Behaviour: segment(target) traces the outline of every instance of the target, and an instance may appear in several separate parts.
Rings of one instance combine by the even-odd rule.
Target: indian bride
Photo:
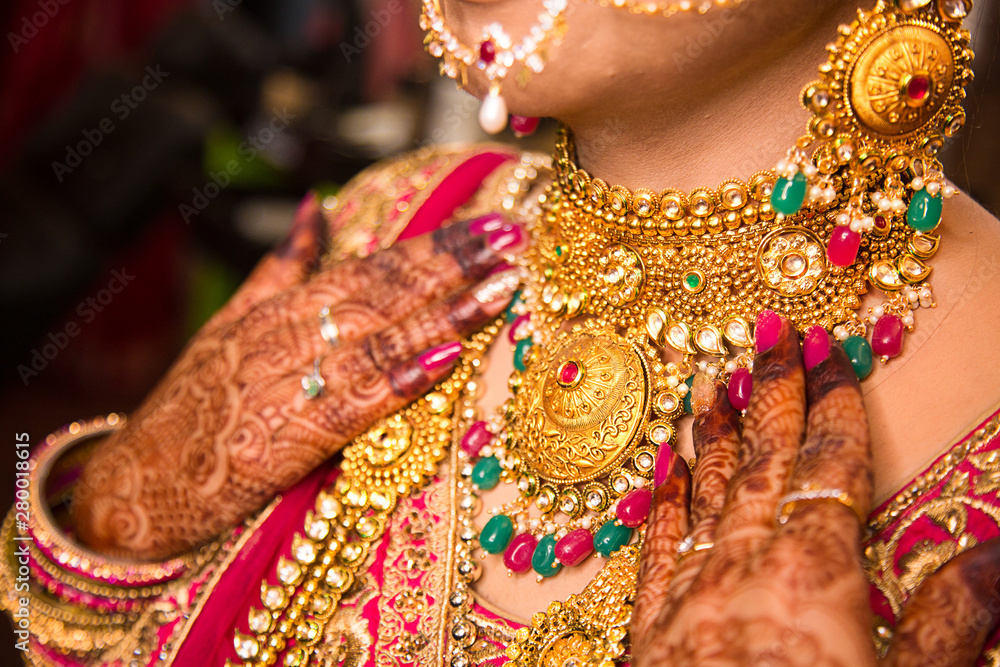
[[[495,145],[426,148],[373,166],[334,196],[304,198],[287,239],[266,257],[229,303],[206,324],[136,413],[76,422],[48,436],[24,463],[24,482],[3,526],[2,599],[29,665],[469,665],[866,664],[1000,664],[1000,372],[1000,287],[988,279],[1000,247],[998,222],[947,181],[937,154],[965,123],[963,86],[972,78],[968,0],[747,0],[476,0],[424,0],[421,26],[444,75],[483,100],[479,118],[485,131],[531,133],[541,115],[563,123],[551,157]]]

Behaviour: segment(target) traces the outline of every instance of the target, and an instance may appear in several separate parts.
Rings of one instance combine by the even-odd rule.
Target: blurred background
[[[422,52],[418,0],[12,0],[0,8],[5,43],[0,44],[0,402],[0,508],[4,513],[13,501],[15,434],[27,432],[32,443],[69,421],[134,408],[168,366],[190,335],[223,303],[267,249],[284,236],[298,202],[310,188],[333,193],[355,173],[379,159],[426,144],[485,140],[477,125],[478,102],[436,75],[436,64]],[[970,25],[975,37],[977,76],[967,98],[969,124],[945,156],[950,178],[995,213],[1000,209],[1000,83],[995,69],[1000,0],[978,0]],[[0,664],[17,664],[8,624],[0,622]],[[550,151],[554,126],[549,122],[523,147]]]

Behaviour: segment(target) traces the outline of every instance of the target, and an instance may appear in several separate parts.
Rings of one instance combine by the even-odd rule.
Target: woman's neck
[[[612,185],[650,188],[658,191],[669,187],[689,191],[698,187],[715,187],[727,178],[748,178],[756,171],[772,168],[803,133],[809,116],[800,104],[800,94],[805,85],[818,77],[818,67],[826,57],[825,46],[835,38],[837,26],[852,19],[851,14],[819,10],[813,20],[802,24],[728,73],[721,74],[679,103],[675,91],[659,91],[632,110],[612,103],[602,110],[591,109],[584,117],[563,119],[573,131],[579,166]],[[726,40],[724,31],[715,39]]]

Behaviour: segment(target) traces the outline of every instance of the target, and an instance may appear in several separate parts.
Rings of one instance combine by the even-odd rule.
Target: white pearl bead
[[[581,527],[585,529],[590,529],[592,525],[592,519],[588,516],[582,519],[580,523]]]
[[[815,165],[807,164],[802,169],[803,175],[810,179],[814,178],[818,173],[818,169]]]
[[[636,477],[633,481],[634,486],[639,489],[644,488],[646,481],[643,477]]]
[[[737,365],[735,361],[726,361],[725,368],[726,372],[731,374],[737,370]]]
[[[720,369],[715,366],[711,366],[707,369],[707,373],[712,377],[716,377],[719,373]]]
[[[915,177],[911,183],[911,187],[915,190],[923,189],[924,185],[924,179],[921,177]]]
[[[892,210],[897,213],[900,213],[906,210],[907,206],[905,202],[901,199],[896,199],[892,201]]]
[[[880,211],[885,212],[889,211],[892,207],[892,201],[884,198],[879,200],[878,205],[877,205]]]
[[[945,185],[942,190],[942,195],[946,198],[950,198],[954,197],[957,192],[956,188],[950,185]]]
[[[836,224],[840,226],[845,226],[850,224],[851,217],[845,212],[840,212],[836,217]]]
[[[927,193],[933,196],[935,196],[940,192],[941,188],[940,183],[935,182],[927,183],[926,188]]]
[[[884,307],[882,306],[879,306],[875,307],[873,312],[875,316],[881,318],[884,314]]]
[[[834,328],[833,332],[836,339],[842,341],[848,337],[848,333],[846,328],[842,325],[838,325]]]
[[[902,318],[903,324],[907,327],[913,326],[915,320],[912,315],[907,315]]]
[[[877,316],[873,315],[869,318],[869,322],[872,324],[877,324],[879,318]]]
[[[862,233],[864,230],[864,224],[862,220],[853,220],[850,224],[850,228],[852,232],[858,233]]]
[[[498,91],[491,90],[487,96],[482,102],[479,112],[478,120],[483,130],[490,134],[498,134],[506,127],[508,118],[508,113],[506,105]]]
[[[823,190],[819,185],[815,185],[810,188],[809,194],[811,199],[815,201],[820,199],[823,195]]]

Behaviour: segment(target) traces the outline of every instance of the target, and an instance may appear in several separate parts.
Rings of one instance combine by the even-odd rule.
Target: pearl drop
[[[813,200],[818,200],[823,196],[823,190],[819,185],[810,187],[810,198]]]
[[[892,210],[895,212],[900,213],[906,210],[907,206],[905,202],[901,199],[894,199],[892,202]]]
[[[585,529],[590,529],[592,525],[592,519],[588,516],[582,519],[580,523],[581,527]]]
[[[872,325],[877,323],[879,318],[877,316],[873,315],[869,317],[869,321]]]
[[[892,208],[892,204],[891,200],[885,199],[881,199],[878,203],[878,207],[880,211],[887,212]]]
[[[712,377],[716,377],[719,373],[719,368],[715,366],[711,366],[707,369],[707,373]]]
[[[814,178],[818,173],[818,168],[814,165],[808,164],[802,168],[803,174],[809,179]]]
[[[920,297],[925,297],[930,298],[932,293],[931,294],[931,290],[927,287],[922,287],[919,293]]]
[[[924,181],[922,177],[915,177],[911,183],[911,187],[915,190],[923,189],[924,185]]]
[[[633,481],[634,486],[639,489],[644,488],[646,481],[644,478],[640,477],[636,477]]]
[[[508,113],[506,105],[498,91],[492,90],[482,102],[479,112],[478,118],[480,125],[484,131],[490,134],[497,134],[503,130],[507,125]]]
[[[905,326],[909,327],[913,326],[913,325],[915,321],[914,317],[912,315],[908,315],[904,317],[903,316],[902,321]]]
[[[943,186],[942,193],[943,197],[948,198],[954,197],[957,191],[954,187],[950,185]]]
[[[845,226],[850,224],[850,216],[845,212],[840,212],[836,217],[836,224],[840,226]]]
[[[732,373],[737,369],[737,365],[735,361],[727,361],[725,365],[725,369],[727,373]]]
[[[873,312],[875,316],[881,318],[884,314],[884,307],[880,306],[876,306],[878,307],[875,307]]]
[[[876,191],[870,194],[870,198],[873,204],[877,205],[884,197],[883,193],[880,191]]]
[[[833,331],[834,335],[837,340],[844,341],[848,336],[847,328],[842,325],[837,325]]]
[[[926,185],[926,190],[929,195],[936,196],[940,192],[941,188],[940,184],[936,182],[931,182]]]
[[[850,230],[856,233],[860,233],[864,231],[864,226],[863,221],[859,220],[853,220],[850,224]]]

